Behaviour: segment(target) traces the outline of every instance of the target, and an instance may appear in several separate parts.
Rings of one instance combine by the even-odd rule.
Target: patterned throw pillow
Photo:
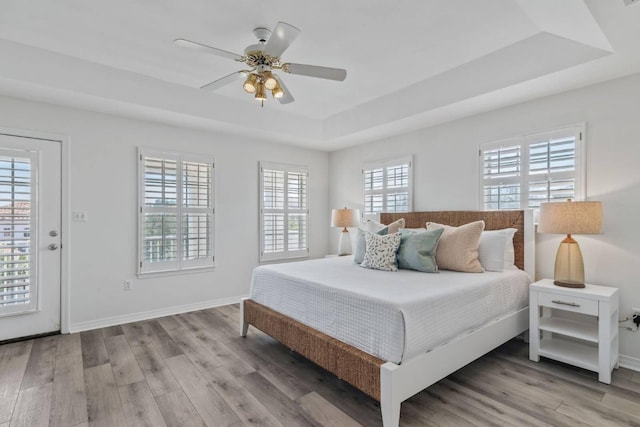
[[[366,268],[388,271],[397,271],[396,253],[400,244],[401,237],[400,233],[396,233],[385,235],[380,235],[373,233],[367,233],[365,237],[366,243],[366,250],[364,258],[360,266]]]

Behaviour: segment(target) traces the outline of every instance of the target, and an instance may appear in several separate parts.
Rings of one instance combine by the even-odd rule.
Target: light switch
[[[75,222],[84,222],[88,221],[88,216],[87,211],[73,211],[72,214],[72,220]]]

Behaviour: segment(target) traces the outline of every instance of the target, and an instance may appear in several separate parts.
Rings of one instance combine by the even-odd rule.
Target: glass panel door
[[[61,142],[0,134],[0,341],[57,331],[60,327],[61,213]]]

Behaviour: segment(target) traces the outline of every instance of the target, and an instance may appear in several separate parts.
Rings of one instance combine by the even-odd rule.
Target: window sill
[[[260,260],[259,263],[260,265],[269,264],[274,264],[290,262],[295,261],[301,261],[310,259],[311,258],[307,255],[304,256],[292,257],[274,259],[266,260]]]
[[[137,273],[137,279],[148,279],[161,277],[178,276],[188,274],[192,274],[213,272],[215,270],[215,266],[209,266],[205,267],[198,267],[180,270],[155,271],[153,272]]]

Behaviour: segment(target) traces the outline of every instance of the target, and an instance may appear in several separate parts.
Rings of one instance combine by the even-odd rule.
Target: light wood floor
[[[238,336],[238,309],[236,305],[69,335],[54,336],[0,346],[0,427],[27,426],[233,426],[251,425],[262,426],[381,426],[379,406],[371,399],[252,328],[246,340]],[[605,426],[640,425],[640,373],[622,369],[615,371],[612,385],[599,384],[596,374],[550,361],[533,363],[528,360],[526,343],[514,340],[413,397],[402,405],[401,426]]]

